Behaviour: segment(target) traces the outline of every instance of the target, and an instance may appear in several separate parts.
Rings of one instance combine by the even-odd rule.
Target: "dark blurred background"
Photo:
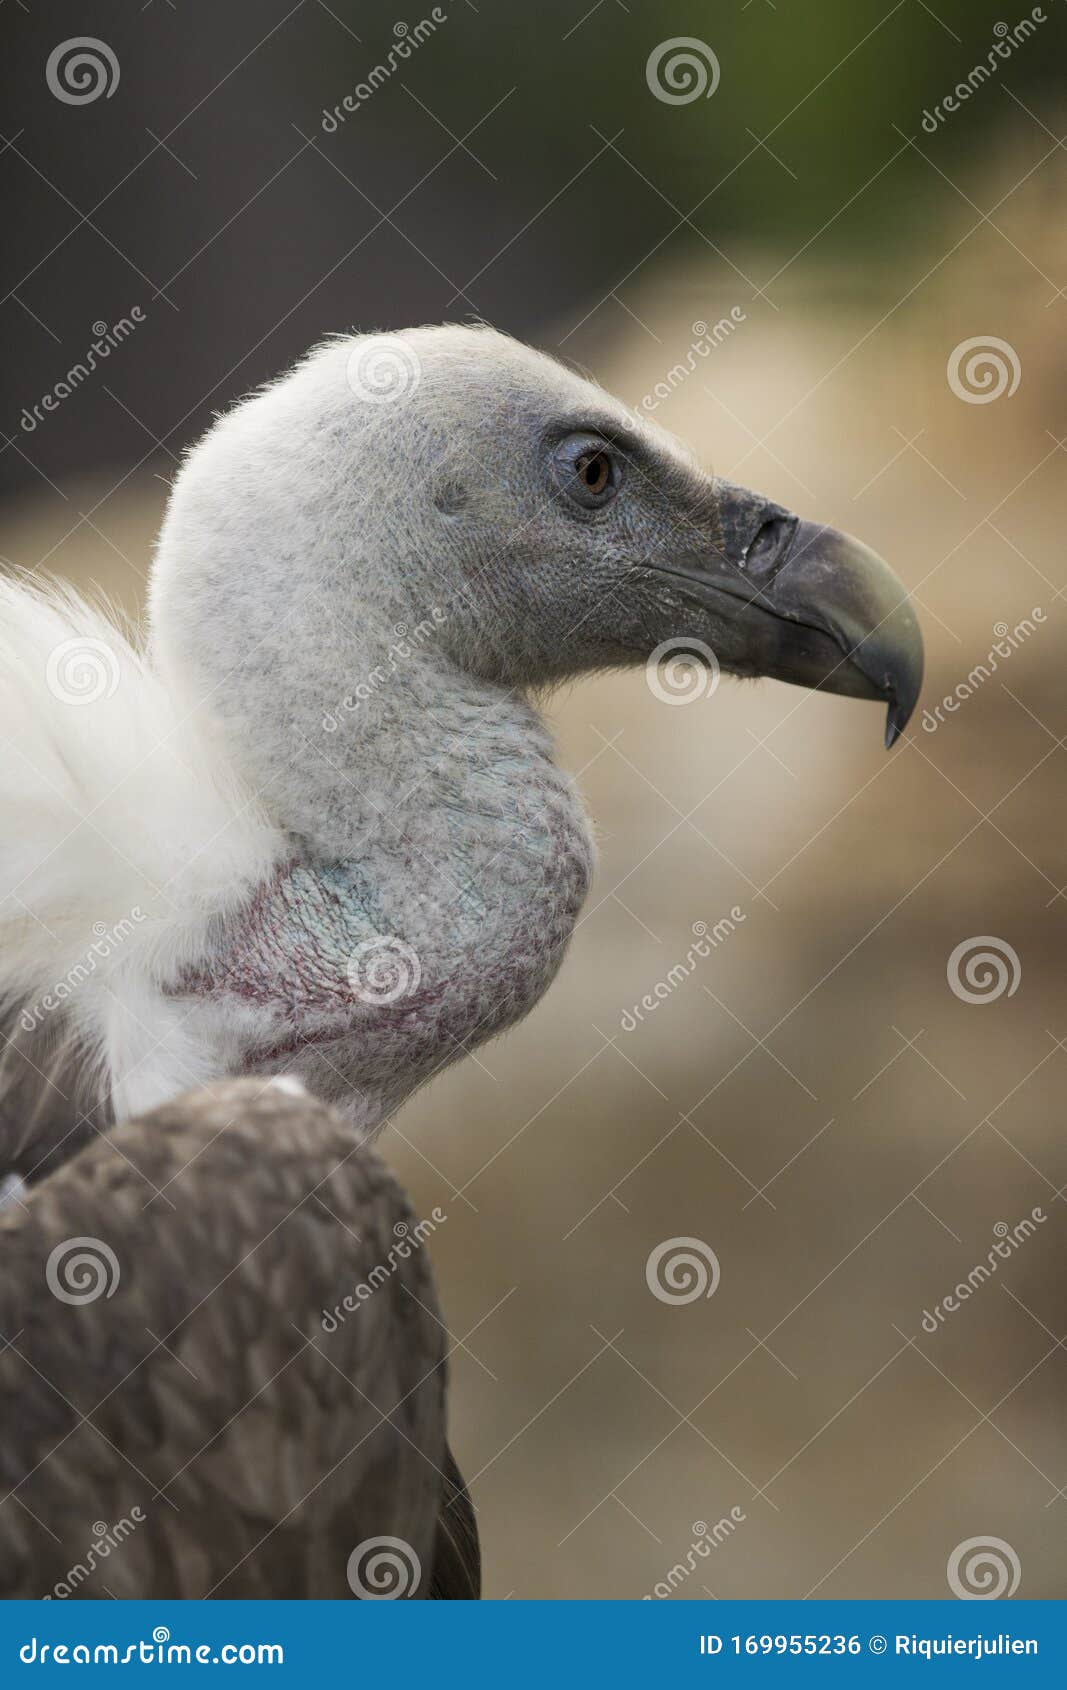
[[[492,1596],[714,1596],[945,1596],[957,1547],[989,1538],[1019,1596],[1063,1596],[1067,1507],[1062,959],[1067,945],[1063,555],[1067,249],[1062,0],[998,57],[1026,10],[980,0],[722,0],[543,3],[455,0],[358,110],[322,122],[433,10],[317,0],[156,0],[76,18],[67,4],[9,1],[0,12],[3,365],[0,369],[0,558],[100,584],[135,612],[175,458],[218,411],[330,332],[479,316],[584,366],[632,405],[665,387],[654,413],[720,471],[868,539],[914,588],[929,647],[929,708],[985,663],[1001,628],[1043,614],[953,712],[883,757],[876,710],[764,683],[672,710],[633,675],[582,684],[556,703],[552,717],[600,826],[600,875],[561,979],[530,1021],[419,1096],[381,1141],[423,1210],[446,1209],[433,1249],[453,1336],[454,1442],[479,1508]],[[644,1266],[655,1246],[679,1236],[705,1241],[722,1264],[716,1295],[676,1307],[650,1294]],[[48,87],[49,55],[77,29],[104,40],[120,70],[110,95],[68,104]],[[715,93],[672,105],[649,89],[649,56],[674,37],[695,38],[716,56]],[[957,945],[987,935],[1019,960],[1017,988],[974,1004],[951,991],[945,971]],[[634,1031],[622,1016],[687,953],[695,920],[713,924],[737,905],[745,923]],[[921,1319],[1036,1204],[1048,1220],[933,1334]],[[145,320],[32,431],[20,422],[108,326],[139,308]],[[959,393],[962,345],[994,340],[1005,387]],[[734,1508],[745,1517],[705,1559],[690,1546]],[[990,52],[959,110],[922,122]],[[691,345],[733,310],[735,327],[694,360]]]
[[[1021,111],[994,83],[938,132],[934,167],[906,145],[928,109],[990,43],[1003,7],[972,1],[821,0],[817,10],[790,0],[577,3],[450,0],[441,23],[363,106],[328,134],[321,121],[431,9],[338,0],[148,1],[85,20],[61,0],[10,1],[0,17],[4,168],[4,436],[11,437],[24,403],[48,389],[89,342],[91,325],[142,307],[136,354],[112,365],[114,400],[96,383],[0,460],[3,485],[12,490],[106,465],[127,468],[159,441],[177,451],[235,394],[274,374],[326,331],[480,316],[523,337],[558,338],[590,312],[602,333],[619,329],[630,296],[653,273],[694,256],[724,255],[705,302],[749,287],[736,269],[751,241],[787,258],[819,230],[818,252],[879,271],[903,246],[936,238],[952,194],[944,182],[1010,145]],[[49,52],[76,28],[103,33],[121,68],[116,90],[82,106],[51,97],[44,81]],[[673,107],[651,99],[644,74],[650,50],[676,35],[704,38],[723,72],[715,97]],[[1038,105],[1063,81],[1063,7],[1050,0],[1047,24],[1000,72],[1023,101]]]

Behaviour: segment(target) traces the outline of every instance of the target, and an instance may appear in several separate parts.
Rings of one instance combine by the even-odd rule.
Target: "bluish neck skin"
[[[382,780],[373,783],[380,820],[363,831],[356,850],[334,857],[320,846],[296,845],[293,858],[219,934],[211,954],[177,984],[201,1036],[213,1039],[223,1071],[299,1073],[314,1090],[346,1107],[355,1126],[367,1133],[430,1075],[523,1016],[542,995],[557,971],[588,888],[594,854],[583,806],[569,779],[554,764],[549,736],[525,703],[515,701],[449,744],[410,786],[396,786],[392,810],[381,809]]]

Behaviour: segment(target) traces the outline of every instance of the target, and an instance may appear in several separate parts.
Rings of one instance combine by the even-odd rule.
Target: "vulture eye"
[[[611,461],[606,452],[602,451],[594,454],[583,454],[577,461],[576,468],[588,492],[597,498],[606,491],[611,481]]]
[[[613,500],[622,483],[622,465],[619,458],[597,434],[579,433],[567,437],[555,447],[554,460],[555,475],[560,488],[570,501],[588,511],[598,511]]]

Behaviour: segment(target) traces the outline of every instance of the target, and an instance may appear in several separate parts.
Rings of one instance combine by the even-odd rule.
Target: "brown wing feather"
[[[481,1556],[475,1513],[468,1490],[450,1450],[446,1445],[445,1458],[445,1484],[438,1518],[432,1582],[429,1594],[433,1599],[456,1600],[478,1599],[481,1595]]]
[[[375,1538],[399,1538],[422,1573],[407,1594],[429,1596],[445,1470],[443,1334],[426,1250],[402,1234],[413,1219],[393,1177],[325,1105],[252,1079],[193,1094],[97,1139],[0,1217],[3,1284],[0,1290],[0,1383],[7,1421],[0,1445],[0,1595],[349,1597],[349,1554]],[[390,1549],[374,1565],[372,1547],[355,1564],[388,1583]],[[320,1317],[348,1295],[355,1308],[329,1332]],[[90,1239],[81,1270],[70,1239]],[[354,1297],[359,1285],[375,1286],[364,1301]]]
[[[41,1026],[25,1029],[17,1009],[0,1003],[0,1178],[11,1173],[28,1182],[43,1179],[92,1137],[94,1130],[105,1130],[111,1118],[99,1072],[90,1061],[69,1018],[60,1011],[53,1012]]]

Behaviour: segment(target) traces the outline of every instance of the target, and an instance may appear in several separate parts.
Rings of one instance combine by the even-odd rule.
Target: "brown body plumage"
[[[0,1215],[4,1275],[0,1295],[0,1391],[7,1406],[0,1448],[0,1594],[6,1597],[350,1597],[354,1594],[478,1595],[477,1540],[469,1503],[445,1441],[444,1338],[428,1256],[403,1194],[374,1151],[358,1146],[336,1113],[290,1084],[247,1080],[192,1094],[96,1139]],[[352,1306],[341,1321],[322,1320],[347,1297]]]

